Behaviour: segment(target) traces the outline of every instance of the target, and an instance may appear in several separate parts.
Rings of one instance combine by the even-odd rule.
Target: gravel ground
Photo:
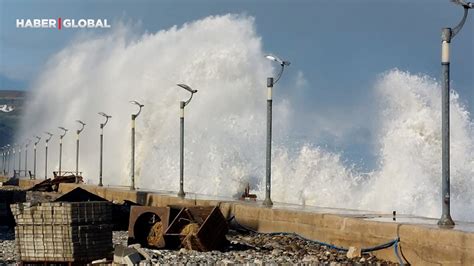
[[[5,226],[1,226],[0,229],[0,265],[5,264],[14,264],[16,259],[15,248],[15,240],[14,231]]]
[[[294,237],[278,235],[274,236],[259,234],[253,234],[243,235],[231,230],[227,237],[231,244],[227,249],[223,251],[201,252],[191,251],[183,249],[179,250],[158,250],[144,249],[153,259],[143,264],[215,264],[219,265],[234,264],[291,264],[302,263],[312,265],[397,265],[378,259],[374,256],[366,254],[362,258],[348,259],[344,252],[338,252],[320,245]],[[0,265],[7,263],[11,264],[15,263],[15,249],[14,232],[6,227],[0,227]],[[113,234],[113,244],[127,245],[128,232],[124,231],[115,231]]]
[[[339,252],[319,245],[312,242],[303,240],[296,237],[278,235],[274,236],[259,234],[253,234],[243,235],[231,230],[227,237],[231,244],[227,249],[223,251],[201,252],[191,251],[183,249],[179,250],[156,250],[144,249],[153,259],[143,264],[168,264],[172,263],[185,264],[215,264],[219,265],[234,264],[293,264],[302,263],[312,265],[398,265],[378,259],[374,256],[367,254],[360,258],[350,259],[347,258],[345,252]],[[114,232],[114,243],[124,245],[127,241],[127,232]]]

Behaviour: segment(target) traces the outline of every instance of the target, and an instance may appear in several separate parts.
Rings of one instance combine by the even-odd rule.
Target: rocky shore
[[[283,235],[247,234],[241,234],[235,231],[231,230],[227,236],[230,243],[229,247],[222,251],[202,252],[198,252],[184,249],[176,250],[155,250],[142,248],[150,258],[141,262],[140,265],[168,264],[193,265],[197,264],[214,265],[253,264],[259,265],[268,264],[286,264],[325,265],[398,265],[378,259],[374,256],[369,254],[365,254],[361,257],[349,259],[344,252],[339,252],[321,245],[292,236]],[[125,245],[127,238],[127,232],[114,232],[114,243]]]
[[[141,262],[142,265],[165,264],[175,263],[182,264],[215,264],[219,265],[236,264],[294,264],[301,263],[311,265],[397,265],[392,263],[378,259],[374,256],[365,253],[362,257],[349,259],[344,252],[340,252],[296,237],[283,235],[243,234],[231,230],[227,236],[230,243],[229,247],[222,251],[202,252],[191,251],[186,249],[176,250],[160,250],[144,249],[150,258]],[[15,248],[14,231],[6,227],[0,227],[0,264],[14,264],[16,259],[15,256]],[[113,241],[115,245],[126,245],[128,236],[127,231],[115,231],[113,234]]]

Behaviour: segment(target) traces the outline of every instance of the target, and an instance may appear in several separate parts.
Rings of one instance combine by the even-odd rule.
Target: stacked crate
[[[106,202],[52,202],[33,205],[30,203],[21,203],[11,205],[11,209],[16,221],[15,233],[18,256],[20,260],[30,262],[39,261],[46,262],[50,261],[73,262],[88,262],[110,256],[112,249],[112,207],[110,203]]]

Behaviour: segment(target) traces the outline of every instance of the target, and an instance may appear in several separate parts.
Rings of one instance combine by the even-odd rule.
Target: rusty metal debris
[[[200,251],[220,250],[227,246],[228,242],[225,236],[228,231],[228,224],[218,207],[188,207],[181,210],[168,228],[165,233],[166,248],[177,248],[182,247],[189,249]]]
[[[64,183],[75,183],[76,178],[77,177],[73,175],[71,176],[58,176],[53,179],[47,179],[35,185],[31,188],[30,187],[29,191],[40,191],[47,192],[58,191],[59,185],[59,184]],[[78,177],[81,183],[83,182],[82,177]]]
[[[250,194],[250,184],[247,184],[247,185],[245,189],[243,194],[241,195],[240,200],[251,200],[256,201],[257,197],[257,195],[255,194]]]
[[[169,225],[170,208],[166,207],[133,206],[132,205],[130,213],[129,225],[128,229],[129,235],[128,244],[133,244],[138,243],[145,247],[158,248],[165,248],[165,241],[163,237],[164,231]]]
[[[94,201],[107,201],[106,199],[88,191],[79,187],[74,188],[74,189],[59,197],[54,201],[59,202],[75,202]]]
[[[154,224],[150,229],[150,231],[147,237],[147,241],[148,245],[154,247],[158,248],[163,247],[165,246],[163,225],[161,221],[159,221]]]

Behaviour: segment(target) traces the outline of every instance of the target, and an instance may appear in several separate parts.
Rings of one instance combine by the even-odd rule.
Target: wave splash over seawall
[[[138,36],[127,26],[116,27],[110,34],[98,36],[80,36],[74,42],[52,57],[34,84],[18,140],[23,140],[46,131],[52,131],[56,135],[50,143],[49,172],[58,167],[58,125],[71,129],[64,139],[63,170],[75,170],[75,120],[80,119],[88,123],[81,137],[81,168],[88,183],[97,183],[99,171],[99,123],[103,122],[97,112],[103,111],[113,117],[105,129],[104,185],[129,185],[130,149],[130,114],[136,111],[130,100],[139,100],[146,106],[137,121],[137,186],[141,188],[174,191],[178,191],[179,163],[179,101],[188,98],[188,93],[176,87],[175,83],[186,83],[199,91],[186,109],[185,162],[185,191],[208,195],[237,196],[248,182],[257,191],[259,198],[264,198],[265,152],[266,78],[276,71],[271,63],[263,59],[264,53],[261,40],[256,32],[253,19],[245,16],[227,15],[206,18],[182,26]],[[341,155],[309,143],[292,145],[280,140],[298,128],[290,128],[290,121],[298,118],[294,102],[282,100],[274,103],[273,187],[272,196],[274,201],[309,205],[389,211],[436,217],[440,215],[441,145],[439,85],[434,79],[393,69],[380,75],[373,89],[379,102],[377,125],[378,166],[372,172],[363,174],[344,161]],[[474,128],[468,113],[459,100],[457,94],[453,93],[451,114],[452,118],[452,200],[453,216],[457,219],[474,221],[473,207],[474,177]],[[38,175],[44,177],[43,140],[38,149]],[[287,90],[279,84],[279,90]]]

